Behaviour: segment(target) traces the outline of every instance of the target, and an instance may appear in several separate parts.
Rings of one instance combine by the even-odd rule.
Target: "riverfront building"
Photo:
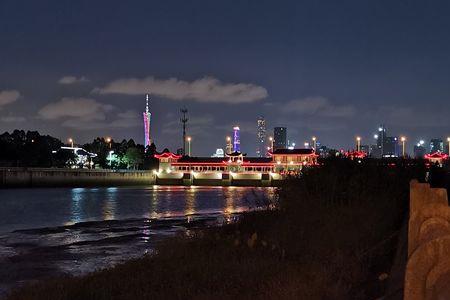
[[[282,175],[300,172],[303,167],[317,164],[317,155],[313,149],[279,149],[269,153],[269,157],[247,157],[246,154],[238,152],[227,153],[225,157],[194,157],[182,156],[169,152],[164,152],[154,156],[159,159],[159,173],[210,173],[212,177],[226,173],[231,174],[235,173],[240,174],[257,174],[261,175],[265,173]]]

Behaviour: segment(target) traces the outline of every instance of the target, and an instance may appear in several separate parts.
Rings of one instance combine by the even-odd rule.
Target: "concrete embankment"
[[[429,184],[412,181],[410,188],[410,208],[408,238],[408,256],[406,270],[404,292],[404,299],[409,300],[436,299],[450,299],[450,208],[448,202],[447,190],[440,188],[430,188]]]
[[[65,169],[45,168],[0,168],[0,188],[42,187],[85,187],[108,186],[127,186],[150,185],[183,185],[188,186],[192,185],[205,186],[277,186],[280,182],[280,178],[275,178],[269,174],[249,175],[209,174],[174,173],[170,174],[156,174],[152,171],[124,171],[102,170]]]
[[[63,169],[25,168],[2,168],[0,171],[0,188],[7,188],[30,187],[75,187],[98,186],[115,186],[150,185],[156,183],[156,176],[150,171],[122,171],[100,170]]]

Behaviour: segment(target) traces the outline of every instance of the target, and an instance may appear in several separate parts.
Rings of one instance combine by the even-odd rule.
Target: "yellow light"
[[[226,139],[228,142],[231,141],[231,137],[227,136]]]
[[[402,142],[405,142],[406,141],[406,137],[402,136],[401,139]]]
[[[358,136],[356,139],[358,140],[356,141],[361,141],[361,137]]]
[[[293,161],[290,161],[291,166],[293,163]]]
[[[273,139],[273,137],[269,137],[269,140],[272,141]]]
[[[448,136],[447,141],[450,142],[450,137],[449,138]]]
[[[314,135],[312,138],[313,141],[316,141],[316,137]]]
[[[189,141],[191,141],[191,137],[187,137],[187,141],[191,142]]]
[[[111,142],[111,138],[109,136],[107,139],[106,137],[106,142],[109,143]]]
[[[281,163],[281,161],[277,161],[277,164],[280,165]]]

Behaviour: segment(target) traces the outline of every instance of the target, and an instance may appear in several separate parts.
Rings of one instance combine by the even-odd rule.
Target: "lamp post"
[[[448,147],[448,153],[450,156],[450,137],[447,137]]]
[[[357,151],[360,152],[361,150],[361,137],[357,136],[359,137],[356,137],[357,145]]]
[[[109,149],[111,149],[112,145],[111,144],[112,139],[109,137],[108,138],[107,136],[106,141],[109,145]]]
[[[191,137],[187,137],[188,147],[188,156],[191,156]]]
[[[405,157],[405,149],[406,137],[402,136],[401,138],[402,146],[402,156]]]
[[[274,150],[274,142],[273,137],[269,137],[269,140],[271,144],[270,149],[272,153]]]
[[[226,138],[226,149],[228,152],[229,155],[232,151],[231,138],[232,137],[228,136]]]
[[[74,146],[74,140],[71,138],[69,138],[68,141],[71,146],[72,149]]]
[[[109,151],[109,155],[108,159],[109,161],[110,169],[112,169],[112,154],[115,152],[113,151]]]
[[[312,138],[313,144],[313,148],[315,152],[316,150],[316,141],[317,139],[314,135]]]

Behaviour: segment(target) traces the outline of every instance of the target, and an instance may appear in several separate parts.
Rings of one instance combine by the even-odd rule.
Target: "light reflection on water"
[[[0,191],[0,269],[8,269],[17,274],[17,282],[0,272],[0,298],[2,292],[19,282],[36,279],[36,270],[48,269],[55,274],[61,272],[76,275],[92,271],[97,268],[108,267],[129,258],[136,257],[152,251],[155,241],[181,231],[188,233],[193,228],[217,224],[219,217],[226,223],[235,218],[234,213],[247,210],[251,202],[259,197],[274,197],[274,188],[222,187],[151,186],[132,188],[99,188],[47,189],[16,189]],[[7,259],[17,255],[17,260]]]
[[[67,225],[71,225],[82,222],[108,220],[120,220],[130,218],[148,218],[153,219],[221,213],[227,215],[247,210],[250,202],[256,197],[274,197],[274,188],[225,187],[171,186],[151,186],[149,187],[127,188],[84,188],[62,189],[32,189],[2,190],[0,200],[0,233],[20,229]]]

